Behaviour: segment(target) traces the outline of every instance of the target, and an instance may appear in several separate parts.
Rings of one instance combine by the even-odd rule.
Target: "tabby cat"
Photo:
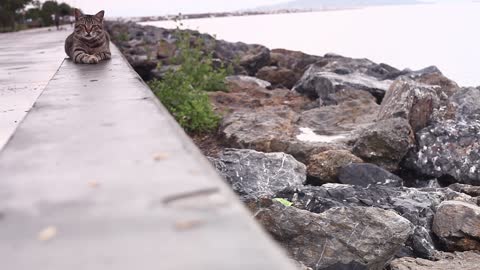
[[[76,63],[95,64],[102,60],[110,59],[111,55],[109,46],[110,38],[107,32],[103,28],[104,11],[103,10],[94,15],[84,15],[77,9],[75,9],[75,31],[66,39],[65,46],[65,53]]]

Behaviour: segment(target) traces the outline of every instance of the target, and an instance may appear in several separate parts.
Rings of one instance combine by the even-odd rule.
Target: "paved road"
[[[0,34],[0,148],[1,150],[20,122],[31,108],[33,104],[54,74],[59,67],[65,56],[63,48],[63,43],[68,33],[67,30],[59,31],[43,28],[41,29],[31,30],[14,33]]]
[[[151,269],[178,270],[194,269],[215,270],[294,270],[284,254],[262,230],[216,173],[212,167],[116,49],[112,48],[113,60],[94,65],[77,65],[66,59],[0,154],[0,268],[11,270],[47,269],[52,270],[114,270]],[[58,47],[57,42],[49,41],[46,35],[43,43],[52,47],[47,51],[42,66],[54,69]],[[41,79],[51,73],[30,68],[25,69],[24,76]],[[32,61],[25,60],[11,66],[28,66]],[[62,38],[60,33],[51,33],[52,37]],[[11,55],[17,54],[14,49],[9,51]]]

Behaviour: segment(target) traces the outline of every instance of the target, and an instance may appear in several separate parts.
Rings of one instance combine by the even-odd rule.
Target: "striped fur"
[[[77,9],[75,9],[75,29],[73,33],[67,37],[65,44],[65,53],[76,63],[91,64],[95,64],[103,60],[111,59],[110,47],[109,49],[110,38],[107,32],[103,28],[104,11],[100,11],[95,15],[84,15]]]

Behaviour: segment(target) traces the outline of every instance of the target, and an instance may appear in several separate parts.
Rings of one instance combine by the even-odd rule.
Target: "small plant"
[[[273,201],[275,201],[279,202],[285,206],[289,207],[293,205],[294,204],[286,199],[280,198],[274,198]]]
[[[117,40],[122,41],[124,42],[129,40],[128,33],[122,32],[119,35],[118,33]]]
[[[191,33],[187,31],[181,31],[178,27],[176,33],[178,54],[171,60],[180,67],[174,71],[170,70],[166,73],[162,80],[154,80],[149,83],[152,90],[178,122],[187,132],[194,133],[208,132],[217,128],[220,118],[213,110],[208,96],[206,91],[221,91],[226,89],[225,82],[225,78],[231,70],[222,66],[218,67],[214,67],[212,53],[205,48],[203,41],[200,37],[193,37]]]
[[[214,113],[213,109],[210,103],[208,95],[203,91],[196,89],[192,87],[191,78],[186,77],[180,72],[169,71],[163,80],[155,80],[150,82],[149,84],[155,94],[183,128],[189,132],[207,132],[215,129],[218,125],[220,117]]]

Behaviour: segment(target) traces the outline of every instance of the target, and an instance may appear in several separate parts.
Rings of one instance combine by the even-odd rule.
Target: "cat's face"
[[[99,12],[95,15],[85,15],[81,13],[77,8],[75,14],[76,21],[75,22],[75,35],[80,38],[86,40],[93,40],[103,33],[103,24],[104,12],[103,10]]]

